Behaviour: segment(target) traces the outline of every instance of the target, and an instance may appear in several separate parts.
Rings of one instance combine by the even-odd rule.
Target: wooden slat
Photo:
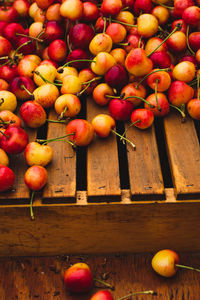
[[[49,144],[52,148],[54,152],[53,160],[47,167],[49,177],[48,178],[48,182],[44,189],[43,198],[50,198],[51,200],[59,198],[65,198],[71,202],[71,198],[75,198],[76,192],[76,154],[72,147],[69,143],[62,141],[56,141]],[[66,134],[66,124],[48,123],[48,129],[47,138],[50,139],[62,136]],[[49,119],[56,120],[58,115],[52,110],[49,115]]]
[[[167,148],[171,170],[172,170],[173,180],[177,196],[178,197],[194,197],[194,194],[199,197],[200,193],[200,149],[198,139],[193,122],[188,116],[186,123],[182,123],[179,115],[175,112],[171,112],[164,120],[164,125],[166,138]]]
[[[10,161],[9,166],[14,172],[15,174],[15,182],[12,190],[2,193],[0,193],[0,199],[3,200],[11,199],[15,199],[20,201],[24,199],[29,199],[29,190],[26,186],[24,182],[24,177],[25,173],[28,168],[28,166],[25,160],[24,156],[24,152],[21,153],[16,155],[10,155],[9,158]],[[26,127],[24,128],[27,133],[29,137],[29,142],[34,141],[38,132],[34,129],[31,129]]]
[[[141,131],[141,130],[133,126],[127,130],[126,137],[130,140],[137,146],[135,152],[127,143],[127,150],[129,169],[130,185],[131,193],[134,199],[146,199],[154,197],[161,199],[164,197],[164,187],[160,164],[157,145],[154,126],[146,130]],[[126,128],[130,125],[126,124]]]
[[[114,134],[110,134],[110,136],[104,139],[96,136],[93,142],[88,146],[87,157],[87,185],[88,197],[96,197],[96,199],[103,196],[102,201],[107,201],[107,198],[116,200],[121,194],[120,184],[118,156],[116,136]],[[92,118],[98,114],[103,113],[108,113],[107,108],[96,105],[92,99],[87,99],[87,111],[88,121],[91,122]]]

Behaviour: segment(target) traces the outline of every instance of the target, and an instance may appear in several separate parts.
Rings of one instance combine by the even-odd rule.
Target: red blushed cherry
[[[122,7],[122,1],[120,0],[103,0],[101,7],[101,13],[105,16],[109,16],[109,15],[113,17],[117,15],[120,11]]]
[[[74,50],[70,53],[69,54],[67,57],[66,62],[70,62],[76,60],[89,59],[89,55],[88,54],[85,50],[81,49],[76,49]],[[77,62],[74,62],[70,63],[70,67],[73,67],[79,70],[83,69],[88,67],[88,62],[86,61],[81,61]]]
[[[15,45],[15,44],[19,38],[20,37],[16,35],[19,33],[20,34],[24,34],[25,32],[24,28],[18,23],[9,23],[4,29],[4,35],[11,43]]]
[[[116,124],[114,118],[109,115],[105,114],[99,114],[93,118],[91,122],[95,132],[99,137],[105,138],[109,136],[111,131],[115,128]]]
[[[66,132],[69,136],[69,138],[72,142],[73,143],[78,146],[86,146],[91,143],[94,135],[94,130],[92,125],[87,121],[83,119],[74,119],[68,123],[66,128]]]
[[[3,192],[8,190],[11,189],[14,184],[15,179],[15,175],[13,171],[8,167],[3,165],[0,165],[0,192]]]
[[[116,120],[121,121],[126,121],[130,119],[131,114],[133,110],[133,105],[130,101],[118,99],[115,98],[111,100],[109,104],[109,112],[112,117]]]
[[[26,125],[31,128],[36,128],[40,127],[46,122],[46,118],[47,116],[45,111],[43,107],[38,103],[34,101],[27,101],[23,103],[20,109],[20,115]]]
[[[131,115],[131,121],[134,126],[141,129],[146,129],[150,127],[153,124],[154,120],[154,116],[153,112],[148,109],[142,108],[138,108],[133,111]]]
[[[48,174],[45,168],[41,166],[35,165],[33,166],[31,166],[26,172],[24,178],[25,183],[29,189],[30,189],[33,191],[38,191],[42,189],[47,182],[48,176]]]
[[[187,109],[188,113],[193,119],[200,120],[200,99],[196,98],[192,99],[187,103]]]
[[[62,62],[67,56],[67,47],[66,43],[62,40],[61,39],[57,39],[50,43],[50,45],[48,47],[48,52],[49,58],[53,60],[54,61],[58,62]]]
[[[106,82],[109,86],[118,90],[120,90],[126,85],[127,85],[129,80],[128,73],[124,67],[121,65],[119,64],[112,67],[106,72],[105,76],[105,80]]]
[[[27,133],[20,127],[14,127],[9,126],[5,131],[3,136],[1,137],[0,142],[0,146],[6,153],[11,154],[17,154],[23,152],[25,148],[28,143],[29,139]]]
[[[90,42],[93,38],[95,34],[93,28],[90,26],[84,23],[80,23],[75,25],[71,28],[71,29],[69,33],[69,40],[71,44],[73,49],[78,49],[76,48],[87,50],[89,46]]]
[[[153,63],[154,68],[157,67],[162,68],[166,68],[170,67],[170,66],[172,62],[171,63],[171,58],[169,54],[167,53],[169,52],[163,51],[157,51],[159,52],[154,52],[151,56],[150,54],[150,58]]]
[[[179,264],[180,260],[180,259],[177,253],[171,250],[167,249],[163,250],[162,250],[156,253],[153,258],[151,263],[153,268],[155,272],[162,276],[167,277],[171,277],[175,275],[178,269],[178,267],[176,267],[176,264]]]
[[[31,41],[28,37],[18,37],[17,41],[16,42],[16,46],[17,48],[20,47],[20,53],[23,53],[25,55],[31,54],[35,52],[36,49],[35,42]]]
[[[96,4],[91,2],[92,1],[87,1],[83,3],[83,15],[81,21],[88,23],[90,23],[96,21],[99,16],[99,12],[98,8]]]
[[[193,32],[189,34],[189,44],[191,48],[195,51],[198,51],[200,48],[200,32],[198,31],[194,32]]]
[[[167,97],[162,93],[157,93],[157,95],[154,93],[150,95],[145,99],[155,108],[149,106],[147,103],[144,104],[145,108],[151,110],[155,116],[159,117],[163,117],[169,113],[170,106]]]
[[[19,15],[18,14],[18,13],[14,7],[12,6],[2,6],[0,9],[0,20],[3,21],[8,22],[6,23],[16,22],[16,19],[17,21]]]
[[[66,270],[64,276],[64,282],[67,290],[73,293],[79,293],[79,294],[88,292],[92,287],[93,285],[93,279],[92,274],[88,265],[84,263],[77,263],[73,265]]]
[[[97,292],[89,299],[92,300],[114,300],[110,291],[106,290],[102,290]]]
[[[185,22],[186,23],[190,25],[195,27],[196,25],[197,27],[200,22],[200,8],[197,6],[191,6],[187,8],[183,11],[182,17]]]
[[[64,30],[62,24],[59,23],[55,21],[48,21],[46,24],[45,28],[45,32],[44,37],[45,35],[45,41],[48,43],[50,43],[57,39],[62,39],[64,36]]]
[[[32,79],[26,76],[18,76],[14,78],[13,79],[10,83],[9,88],[9,90],[18,98],[16,99],[22,100],[26,100],[30,99],[30,95],[26,90],[26,89],[31,93],[34,91],[35,87],[35,85]]]
[[[136,0],[134,3],[134,13],[135,11],[136,15],[139,15],[141,11],[144,13],[150,13],[153,7],[152,5],[152,1],[150,0]]]
[[[0,36],[0,57],[5,56],[7,56],[11,50],[12,48],[12,46],[8,39],[7,39],[2,36]]]
[[[9,83],[14,77],[18,76],[18,69],[17,65],[11,65],[13,66],[5,65],[1,67],[0,68],[0,73],[1,78],[5,80]]]

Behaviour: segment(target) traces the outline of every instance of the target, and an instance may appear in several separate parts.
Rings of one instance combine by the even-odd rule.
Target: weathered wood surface
[[[0,288],[0,300],[36,300],[89,300],[92,295],[100,289],[94,286],[90,292],[84,295],[70,295],[64,286],[63,275],[66,269],[72,264],[82,261],[88,263],[95,278],[103,279],[107,276],[106,281],[114,286],[115,290],[111,292],[115,300],[132,292],[148,290],[152,290],[157,292],[157,296],[145,295],[140,295],[132,297],[132,299],[149,300],[153,300],[157,299],[161,300],[195,300],[199,299],[200,290],[199,277],[199,273],[188,270],[180,269],[174,277],[169,279],[161,277],[155,273],[151,267],[151,261],[153,254],[122,255],[84,256],[67,256],[67,252],[65,256],[61,257],[33,258],[28,257],[24,258],[0,259],[0,266],[1,275]],[[181,263],[187,265],[198,267],[200,266],[200,254],[188,254],[180,253]]]
[[[57,198],[75,198],[76,192],[76,152],[73,150],[71,144],[67,143],[65,138],[65,141],[57,141],[49,143],[52,148],[54,152],[53,160],[47,167],[49,177],[48,178],[48,182],[44,189],[43,198],[47,198],[51,201]],[[66,124],[49,123],[48,126],[47,138],[51,139],[59,137],[66,135]],[[49,115],[49,119],[53,120],[57,120],[58,115],[52,110]]]
[[[131,147],[127,143],[128,166],[129,170],[130,186],[131,193],[134,199],[152,197],[152,198],[156,196],[158,199],[162,199],[164,196],[164,186],[159,158],[157,146],[154,126],[148,129],[143,131],[133,126],[127,130],[126,137],[136,145],[136,149],[134,152]],[[129,125],[127,123],[126,127],[127,129]]]
[[[87,150],[87,187],[88,197],[99,197],[104,196],[105,199],[101,199],[106,202],[106,197],[115,197],[115,199],[121,195],[120,183],[119,166],[117,144],[116,138],[115,134],[111,133],[109,137],[103,139],[95,135],[95,139],[89,146]],[[88,99],[87,104],[87,112],[88,120],[90,123],[95,115],[102,113],[108,113],[108,108],[102,107],[97,106],[92,99]]]
[[[29,205],[7,206],[0,205],[0,232],[1,236],[0,245],[0,255],[18,256],[33,255],[52,255],[70,253],[82,253],[143,252],[154,251],[159,248],[175,247],[180,251],[200,251],[200,220],[199,216],[200,206],[200,201],[175,201],[173,196],[170,196],[168,201],[143,201],[128,202],[127,199],[121,203],[105,204],[107,203],[81,204],[76,205],[72,204],[34,204],[34,208],[35,221],[30,221],[30,216]]]
[[[166,139],[167,150],[169,155],[169,160],[172,173],[172,177],[177,195],[180,198],[184,196],[189,198],[193,198],[196,193],[196,197],[200,198],[200,150],[198,138],[195,129],[193,121],[188,116],[186,123],[182,123],[180,116],[175,113],[171,112],[164,120],[164,124]]]

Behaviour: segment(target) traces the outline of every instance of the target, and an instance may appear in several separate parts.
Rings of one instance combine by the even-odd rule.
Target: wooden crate
[[[23,178],[27,167],[23,153],[11,158],[10,167],[15,171],[16,177],[15,187],[12,191],[0,194],[0,256],[46,255],[78,253],[98,253],[155,251],[161,248],[171,248],[181,251],[200,251],[200,160],[199,137],[199,123],[195,123],[188,117],[186,122],[182,124],[180,115],[172,111],[166,118],[156,120],[155,125],[148,130],[142,131],[132,127],[127,132],[127,137],[136,144],[136,152],[128,144],[124,145],[113,133],[106,139],[95,138],[90,147],[74,150],[67,142],[55,142],[51,144],[54,151],[54,158],[52,162],[47,168],[49,176],[48,183],[42,192],[35,195],[34,208],[35,221],[30,221],[29,202],[29,191],[25,185]],[[49,123],[47,128],[40,129],[38,132],[28,129],[30,140],[35,140],[36,136],[40,137],[45,135],[45,129],[48,139],[65,134],[66,125]],[[85,103],[83,99],[82,111],[80,117],[88,117],[89,122],[93,116],[107,110],[95,105],[92,99],[88,99]],[[117,124],[117,131],[124,132],[123,124]],[[49,119],[57,119],[55,114],[52,110],[49,114]]]

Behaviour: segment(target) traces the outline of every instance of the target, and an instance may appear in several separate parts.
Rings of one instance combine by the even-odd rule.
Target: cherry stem
[[[99,80],[103,77],[99,76],[98,77],[94,77],[94,78],[86,82],[83,82],[82,85],[87,84],[89,84],[97,80]]]
[[[56,141],[63,141],[61,140],[69,136],[74,135],[75,135],[75,133],[71,133],[60,137],[59,137],[51,139],[36,139],[36,142],[40,142],[44,144],[45,144]]]
[[[7,135],[2,131],[0,129],[0,133],[6,137],[8,139],[11,137]]]
[[[16,36],[20,36],[29,38],[35,40],[39,42],[43,42],[43,40],[36,37],[34,37],[27,35],[19,33],[15,33]]]
[[[101,284],[102,284],[107,287],[111,289],[112,290],[116,289],[114,288],[115,287],[110,284],[106,282],[96,278],[94,278],[94,282],[95,281]]]
[[[200,97],[200,92],[199,89],[200,91],[199,84],[200,78],[200,74],[197,74],[197,98],[199,101]]]
[[[140,48],[142,40],[142,36],[140,36],[138,44],[138,48]]]
[[[164,71],[169,72],[170,70],[170,68],[166,68],[162,69],[157,69],[152,71],[143,77],[136,86],[135,88],[138,89],[139,85],[150,75],[157,72]]]
[[[64,115],[68,109],[68,108],[66,105],[65,107],[61,114],[59,115],[58,120],[62,120],[64,117]]]
[[[14,59],[16,56],[16,55],[18,52],[22,47],[27,45],[31,43],[33,41],[30,40],[20,45],[15,51],[13,55]]]
[[[131,297],[135,295],[144,294],[157,295],[157,293],[156,292],[152,290],[147,290],[149,291],[144,291],[134,292],[120,298],[117,300],[123,300]]]
[[[195,271],[200,272],[200,269],[194,268],[192,267],[179,264],[175,264],[176,268],[177,267],[183,268]]]
[[[128,139],[123,136],[114,130],[112,128],[111,131],[112,132],[121,138],[121,140],[124,140],[130,144],[133,148],[133,150],[136,150],[136,148],[135,144]]]
[[[68,48],[70,53],[72,52],[72,48],[70,43],[69,40],[69,33],[66,38]]]
[[[192,55],[195,56],[195,53],[191,48],[189,44],[189,31],[190,27],[188,24],[186,31],[186,38],[187,46]]]
[[[32,94],[24,85],[21,85],[21,88],[25,90],[30,96],[33,96],[33,92]]]
[[[174,9],[174,7],[171,7],[164,4],[157,0],[154,1],[161,6],[166,8],[169,9]]]
[[[38,71],[33,71],[33,73],[34,73],[39,76],[40,76],[42,80],[46,83],[48,83],[52,84],[56,86],[62,86],[62,84],[58,83],[52,82],[47,79]]]
[[[105,17],[103,18],[104,22],[103,32],[104,34],[106,30],[107,20]]]
[[[0,61],[1,60],[9,59],[9,56],[2,56],[4,57],[0,57]]]
[[[67,120],[56,120],[46,119],[47,122],[53,123],[57,123],[66,124]]]
[[[155,105],[154,105],[150,103],[146,100],[143,98],[142,97],[133,95],[134,96],[128,96],[122,99],[124,100],[128,99],[133,98],[139,99],[146,103],[150,108],[155,108]]]
[[[176,32],[176,31],[181,29],[181,24],[180,23],[176,24],[176,25],[173,31],[159,44],[151,53],[147,55],[147,57],[151,56],[164,42],[165,44],[165,42],[172,34]]]
[[[127,23],[122,21],[116,20],[111,20],[116,23],[117,23],[128,26],[133,27],[137,27],[137,25]]]
[[[115,45],[124,46],[130,46],[131,43],[129,42],[125,42],[127,43],[115,43]]]
[[[31,194],[30,205],[30,212],[31,220],[34,220],[35,219],[33,211],[33,202],[35,193],[36,192],[32,190]]]
[[[174,108],[180,112],[182,117],[182,122],[186,122],[185,121],[186,116],[184,111],[185,109],[185,105],[182,106],[182,109],[181,109],[178,107],[174,105],[170,104],[170,106]]]
[[[122,99],[122,98],[121,94],[120,96],[112,95],[107,95],[106,93],[105,97],[110,98],[118,99]]]
[[[95,62],[96,64],[96,61],[91,59],[76,59],[78,60],[73,60],[66,63],[62,66],[59,68],[63,68],[62,69],[72,63],[79,62]]]
[[[158,103],[157,92],[157,86],[159,81],[160,80],[156,79],[155,91],[155,95],[157,106],[158,111],[161,112],[162,110],[160,104]]]
[[[122,135],[122,137],[124,137],[129,129],[131,127],[142,120],[139,119],[135,121],[130,124],[127,128]]]

